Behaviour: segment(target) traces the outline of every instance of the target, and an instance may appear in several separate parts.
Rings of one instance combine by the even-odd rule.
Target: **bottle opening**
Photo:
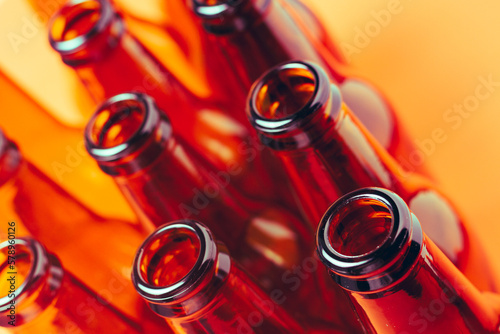
[[[384,244],[391,234],[393,225],[393,218],[390,208],[382,201],[372,198],[358,198],[346,203],[332,219],[328,231],[328,240],[332,248],[341,255],[351,257],[365,255],[371,253]]]
[[[301,63],[290,63],[276,69],[264,77],[254,91],[254,103],[255,110],[261,117],[271,120],[278,120],[289,117],[299,112],[310,103],[315,93],[317,82],[315,73],[308,67]]]
[[[85,1],[75,2],[73,1],[74,6],[66,5],[57,13],[53,20],[50,30],[50,35],[54,41],[58,42],[69,41],[88,34],[92,31],[101,17],[102,13],[102,7],[100,1]]]
[[[152,305],[161,304],[171,304],[182,303],[193,298],[198,298],[197,292],[216,277],[223,278],[227,274],[230,261],[220,263],[219,251],[210,231],[201,223],[190,220],[179,220],[167,224],[160,227],[147,238],[138,251],[133,265],[132,280],[137,292]],[[173,310],[178,310],[177,306],[172,306]],[[201,307],[201,303],[195,307]]]
[[[199,237],[193,230],[184,226],[170,229],[161,236],[152,240],[143,246],[143,253],[140,265],[140,273],[143,280],[150,285],[157,287],[164,287],[174,285],[182,280],[194,267],[197,261],[200,256],[201,244]]]
[[[113,103],[105,104],[94,114],[88,127],[88,138],[96,147],[103,148],[111,148],[119,146],[131,140],[141,127],[146,117],[146,110],[145,106],[141,101],[133,99],[123,99]]]
[[[165,150],[166,141],[171,137],[171,126],[166,116],[161,114],[153,99],[146,94],[138,93],[123,93],[110,98],[102,104],[92,116],[85,129],[85,145],[90,155],[99,162],[102,170],[111,175],[115,175],[119,169],[127,173],[132,173],[148,166]],[[114,164],[117,160],[120,167],[116,169]],[[108,167],[104,166],[109,161]]]
[[[324,265],[329,269],[331,277],[344,288],[351,291],[368,292],[377,292],[392,286],[402,279],[418,259],[422,250],[423,240],[423,233],[420,225],[414,217],[403,199],[393,192],[382,188],[362,188],[345,195],[336,201],[327,211],[319,223],[317,235],[317,252]]]
[[[49,26],[49,41],[51,45],[61,56],[63,61],[71,66],[75,66],[96,60],[106,55],[110,48],[113,48],[124,31],[124,26],[122,21],[116,14],[109,1],[103,0],[70,0],[52,17]]]

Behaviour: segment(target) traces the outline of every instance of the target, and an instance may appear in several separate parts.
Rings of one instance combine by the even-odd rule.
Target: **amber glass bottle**
[[[365,188],[353,192],[341,198],[328,209],[318,228],[317,241],[318,253],[334,281],[344,288],[356,303],[363,322],[368,332],[389,334],[394,333],[498,333],[500,323],[499,302],[480,293],[422,231],[420,221],[410,210],[402,198],[390,191],[379,188]]]
[[[290,178],[300,202],[314,227],[331,203],[346,193],[364,187],[377,186],[393,190],[404,199],[412,210],[422,218],[426,232],[457,267],[481,290],[494,290],[495,280],[480,244],[449,200],[429,181],[414,174],[406,173],[403,169],[374,138],[342,101],[338,88],[330,82],[327,75],[319,66],[304,62],[293,62],[278,66],[267,73],[255,84],[249,98],[248,111],[251,122],[257,130],[263,143],[272,148],[281,161]]]
[[[351,76],[346,73],[344,66],[340,66],[335,60],[327,59],[320,54],[315,47],[277,0],[247,0],[237,1],[225,0],[219,1],[197,0],[191,0],[194,10],[201,19],[206,30],[214,35],[214,40],[225,53],[227,62],[231,64],[241,81],[246,92],[256,80],[269,69],[284,62],[297,61],[311,61],[320,65],[328,72],[330,79],[340,87],[344,100],[378,141],[395,157],[406,156],[413,151],[413,146],[405,131],[398,120],[390,102],[370,84],[362,79]],[[418,170],[423,169],[423,165],[411,167]]]
[[[325,314],[309,309],[303,312],[303,305],[313,300],[321,300],[320,288],[314,283],[318,278],[316,272],[297,274],[303,262],[314,261],[311,257],[314,251],[313,230],[284,208],[268,202],[251,200],[243,196],[231,186],[230,179],[237,170],[217,171],[180,138],[175,136],[175,131],[164,113],[160,112],[152,99],[144,94],[126,93],[111,98],[99,108],[90,121],[85,132],[87,150],[96,160],[103,171],[112,176],[133,208],[144,221],[159,226],[171,220],[193,218],[203,221],[221,241],[225,243],[237,261],[254,276],[268,293],[278,288],[288,300],[284,307],[295,316],[303,318],[305,314],[320,318]],[[329,319],[334,315],[334,322],[349,319],[347,314],[342,320],[334,314],[325,315]]]
[[[0,327],[6,328],[11,333],[46,333],[50,334],[69,333],[84,333],[92,334],[110,333],[121,334],[129,333],[140,334],[142,328],[110,305],[104,305],[100,302],[99,297],[82,282],[64,269],[56,256],[50,253],[35,239],[26,237],[9,239],[0,243],[0,286],[2,290],[0,300]]]
[[[283,311],[280,306],[255,285],[232,259],[224,245],[216,242],[211,233],[204,225],[191,220],[173,221],[157,229],[143,244],[138,251],[133,268],[132,279],[138,292],[158,315],[164,317],[171,327],[181,333],[302,333],[305,332],[295,320]]]
[[[0,130],[0,219],[5,222],[14,221],[17,226],[16,235],[31,235],[55,252],[65,264],[66,268],[78,277],[83,279],[100,297],[103,304],[113,304],[124,313],[148,327],[157,325],[150,322],[152,316],[135,292],[130,280],[129,274],[135,251],[152,228],[146,228],[123,221],[111,220],[98,215],[76,200],[28,161],[23,158],[16,144],[5,137]],[[0,234],[7,238],[5,229]]]

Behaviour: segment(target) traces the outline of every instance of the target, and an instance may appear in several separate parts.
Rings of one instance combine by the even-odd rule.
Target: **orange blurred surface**
[[[462,116],[449,110],[474,96],[481,77],[500,83],[500,44],[496,40],[496,32],[500,30],[500,22],[497,18],[500,3],[492,1],[444,1],[376,0],[368,1],[308,0],[331,32],[343,46],[350,64],[382,89],[394,104],[407,128],[420,144],[427,143],[426,163],[443,189],[455,202],[477,231],[492,257],[499,253],[500,224],[496,224],[496,187],[500,187],[500,179],[497,175],[500,165],[500,135],[497,130],[500,123],[500,85],[480,88],[483,95],[489,94],[470,112],[466,111]],[[110,179],[100,172],[94,162],[85,156],[80,164],[59,181],[50,164],[56,161],[65,163],[68,145],[76,149],[81,139],[77,133],[93,110],[93,105],[74,73],[61,62],[57,54],[50,49],[45,28],[40,23],[30,32],[26,25],[26,19],[33,25],[33,12],[46,13],[42,8],[30,5],[37,1],[0,0],[0,51],[0,69],[6,76],[0,76],[0,124],[13,139],[19,142],[24,152],[41,168],[73,194],[102,214],[131,219],[132,213]],[[189,67],[177,47],[168,36],[158,37],[152,28],[136,22],[129,27],[148,45],[170,54],[169,68],[183,76],[185,82],[189,82],[195,67]],[[68,129],[66,139],[56,142],[44,133],[56,130],[48,123],[71,125],[75,130]],[[209,89],[203,81],[193,81],[190,86],[202,97]],[[35,116],[44,112],[42,108],[53,114],[51,121],[43,122]],[[441,128],[446,138],[439,142],[433,141],[432,132]],[[13,33],[24,39],[15,47],[12,43]],[[133,1],[119,0],[125,9],[133,5]],[[147,17],[159,12],[135,13]],[[24,90],[34,101],[28,100],[19,89]],[[59,4],[62,0],[49,0],[45,3]],[[54,148],[50,152],[43,149],[45,144]],[[159,1],[149,0],[152,6]]]

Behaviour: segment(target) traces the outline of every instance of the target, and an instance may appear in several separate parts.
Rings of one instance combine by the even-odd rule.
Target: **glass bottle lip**
[[[239,6],[247,0],[233,0],[219,1],[219,3],[214,4],[210,4],[206,1],[198,0],[191,0],[191,5],[196,15],[202,18],[208,19],[219,18],[232,12],[235,7]]]
[[[107,31],[115,38],[119,38],[124,30],[123,22],[108,0],[68,0],[51,18],[49,22],[49,42],[53,49],[57,51],[62,57],[65,62],[77,64],[81,62],[85,62],[94,58],[93,52],[83,52],[98,35],[103,34]],[[98,6],[99,18],[85,31],[69,39],[64,39],[63,35],[68,25],[74,20],[80,19],[84,10],[88,10],[84,5],[94,3]],[[109,45],[114,40],[106,37],[104,43]]]
[[[215,241],[209,229],[199,222],[191,220],[177,220],[169,223],[160,227],[146,239],[137,252],[132,269],[132,280],[135,287],[139,294],[150,303],[157,304],[172,304],[181,303],[185,300],[191,298],[193,294],[200,291],[206,283],[211,282],[215,278],[221,281],[226,277],[230,269],[230,258],[228,257],[221,259],[219,255],[221,255],[218,245]],[[153,285],[144,276],[144,272],[143,263],[148,255],[148,250],[154,245],[158,245],[162,238],[171,235],[175,236],[175,234],[186,233],[197,239],[199,247],[198,255],[196,261],[184,276],[171,284],[161,286]],[[209,298],[206,292],[206,296],[201,296]]]
[[[8,240],[14,240],[16,249],[16,262],[18,262],[19,253],[23,252],[30,258],[30,267],[28,273],[21,284],[17,288],[14,293],[15,295],[16,304],[19,305],[25,300],[30,302],[35,307],[27,307],[23,308],[17,307],[16,312],[16,325],[20,325],[31,320],[51,304],[53,299],[57,294],[59,290],[64,272],[58,259],[52,255],[48,253],[44,246],[36,240],[30,237],[21,237],[7,240],[0,243],[0,250],[5,251],[11,244]],[[8,294],[0,298],[0,314],[5,318],[4,314],[8,314],[12,299]],[[8,268],[9,264],[6,257],[6,262],[2,264],[2,269]],[[5,326],[1,321],[0,326]]]
[[[203,26],[207,32],[217,35],[225,35],[244,31],[255,23],[261,21],[261,18],[265,13],[271,4],[272,0],[220,0],[215,3],[210,1],[196,0],[190,0],[190,5],[195,15],[202,19]]]
[[[162,138],[170,137],[172,131],[170,123],[165,115],[161,114],[153,98],[143,93],[129,92],[113,96],[100,105],[88,122],[84,132],[86,148],[90,155],[99,162],[110,162],[117,161],[129,156],[139,150],[155,133],[161,122],[162,130]],[[142,121],[135,131],[131,134],[121,143],[107,147],[103,146],[100,142],[101,138],[115,123],[124,119],[120,117],[120,113],[124,111],[119,106],[125,107],[132,104],[142,113]],[[106,122],[102,122],[101,117],[106,117]]]
[[[344,288],[354,291],[367,292],[389,287],[408,273],[409,268],[413,266],[421,252],[423,244],[423,233],[419,222],[411,212],[404,201],[396,194],[388,190],[380,188],[362,188],[345,195],[336,201],[325,213],[319,225],[316,238],[317,244],[317,251],[320,258],[330,271],[331,276]],[[371,200],[388,209],[391,217],[391,228],[383,240],[361,254],[343,254],[332,246],[331,232],[340,226],[338,217],[345,217],[345,211],[352,203],[364,200]]]
[[[275,66],[261,76],[253,85],[248,96],[246,112],[251,124],[258,132],[264,143],[277,149],[287,144],[280,145],[279,141],[292,141],[301,146],[300,142],[304,141],[303,146],[322,134],[320,128],[316,129],[315,125],[323,126],[329,123],[331,119],[336,117],[337,112],[341,109],[342,101],[338,86],[331,84],[327,74],[319,65],[306,61],[291,61]],[[265,111],[261,110],[263,97],[281,94],[278,87],[273,88],[273,83],[289,73],[293,73],[298,79],[301,75],[299,71],[307,74],[314,88],[306,102],[300,107],[293,106],[293,112],[283,117],[270,118],[264,116]],[[296,93],[290,90],[289,94]]]

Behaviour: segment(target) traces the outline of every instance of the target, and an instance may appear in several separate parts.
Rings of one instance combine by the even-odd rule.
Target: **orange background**
[[[498,39],[500,3],[492,0],[467,1],[357,0],[308,0],[340,44],[356,46],[356,31],[373,26],[374,13],[386,9],[393,3],[399,3],[400,12],[391,16],[389,22],[377,32],[354,54],[349,57],[351,66],[378,85],[394,104],[407,129],[415,139],[421,142],[431,138],[432,131],[439,128],[445,131],[446,141],[437,144],[426,157],[426,163],[440,185],[454,201],[477,231],[493,259],[500,250],[500,225],[496,221],[496,188],[500,188],[500,177],[496,174],[500,167],[500,135],[497,130],[500,124],[500,86],[454,129],[444,118],[445,112],[455,104],[460,104],[469,96],[474,95],[479,75],[500,82],[500,43]],[[95,164],[85,153],[81,155],[81,129],[94,107],[74,73],[61,62],[57,54],[50,49],[44,24],[49,7],[59,4],[63,0],[0,0],[0,73],[0,124],[11,138],[17,141],[26,155],[48,174],[75,196],[101,214],[126,219],[132,219],[132,213],[110,178],[101,173]],[[161,45],[161,49],[171,54],[170,70],[185,73],[193,70],[179,55],[178,47],[166,36],[156,37],[151,33],[145,42]],[[41,22],[15,50],[10,40],[14,34],[22,36],[25,19],[33,23],[35,13],[40,14]],[[142,11],[135,13],[156,20],[157,11],[146,11],[161,0],[140,1]],[[193,81],[189,85],[201,95],[205,92],[204,82]],[[116,1],[126,8],[134,9],[140,2],[130,0]],[[59,162],[72,170],[58,176],[54,168]],[[148,31],[138,25],[131,30],[148,37]]]

